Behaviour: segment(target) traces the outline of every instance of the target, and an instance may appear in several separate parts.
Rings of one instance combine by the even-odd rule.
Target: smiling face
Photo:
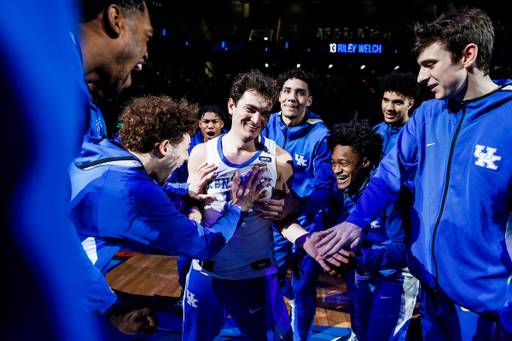
[[[220,117],[216,113],[212,112],[206,112],[202,117],[199,123],[199,127],[202,133],[204,138],[204,142],[207,142],[212,139],[220,135],[221,130],[225,124]]]
[[[102,52],[107,56],[103,60],[103,64],[95,70],[97,74],[89,79],[86,79],[90,91],[96,99],[107,100],[111,101],[117,99],[123,89],[128,88],[131,84],[131,74],[132,70],[140,70],[142,65],[148,59],[147,44],[153,34],[153,30],[147,9],[144,4],[144,12],[140,12],[135,10],[129,11],[124,10],[124,25],[120,24],[119,35],[116,40],[111,40],[110,51]]]
[[[366,160],[360,160],[359,154],[353,152],[352,147],[350,146],[337,145],[332,152],[331,162],[332,170],[337,179],[337,185],[338,189],[343,190],[348,189],[346,188],[354,189],[361,185],[368,173],[370,162]]]
[[[287,125],[292,125],[300,123],[305,114],[306,110],[312,103],[312,96],[310,96],[307,83],[299,79],[291,78],[286,81],[279,96],[279,100],[281,104],[283,119]]]
[[[175,170],[183,165],[183,163],[189,159],[189,155],[188,151],[191,144],[190,135],[187,133],[183,135],[183,140],[177,145],[172,145],[167,141],[162,142],[163,146],[161,148],[164,155],[161,162],[161,166],[159,167],[159,171],[155,172],[156,181],[161,185],[165,185],[166,182]]]
[[[384,117],[386,124],[399,127],[404,125],[408,119],[408,112],[414,103],[414,100],[407,97],[397,92],[391,91],[385,91],[381,101],[381,105]]]
[[[233,99],[229,99],[228,106],[229,112],[233,117],[231,131],[235,132],[244,142],[247,142],[256,139],[261,132],[267,125],[272,111],[272,103],[271,103],[257,92],[253,91],[246,91],[235,106]]]
[[[461,59],[452,62],[450,53],[445,49],[441,43],[437,42],[425,48],[419,56],[417,61],[420,66],[420,70],[417,79],[418,83],[427,85],[435,95],[435,98],[439,100],[453,98],[458,101],[463,101],[467,87],[467,71],[464,67]]]

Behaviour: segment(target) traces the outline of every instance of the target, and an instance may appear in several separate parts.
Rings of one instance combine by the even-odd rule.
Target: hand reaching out
[[[232,184],[232,204],[240,207],[243,212],[245,212],[252,208],[257,200],[267,195],[267,192],[260,193],[262,189],[266,187],[269,181],[267,180],[260,184],[259,183],[266,170],[266,166],[260,167],[256,164],[253,168],[246,182],[239,185],[240,174],[236,171]]]
[[[260,217],[270,220],[281,220],[289,215],[294,213],[300,209],[300,204],[299,199],[295,192],[290,190],[286,184],[287,183],[283,183],[284,198],[280,199],[266,199],[264,198],[259,200],[259,203],[263,205],[262,209],[256,210],[261,213]]]
[[[196,174],[190,178],[188,193],[189,197],[196,200],[203,201],[207,199],[215,199],[215,196],[211,195],[205,194],[204,188],[207,182],[212,179],[218,175],[214,172],[218,167],[216,165],[205,162],[198,169]]]

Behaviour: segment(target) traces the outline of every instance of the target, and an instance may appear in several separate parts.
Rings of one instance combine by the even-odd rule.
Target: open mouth
[[[338,184],[341,185],[345,184],[348,181],[349,177],[348,175],[338,175],[336,176]]]
[[[258,126],[253,125],[249,123],[246,123],[246,127],[247,126],[250,128],[255,130],[259,128]]]
[[[210,131],[206,133],[210,138],[213,138],[215,136],[215,132],[211,131]]]

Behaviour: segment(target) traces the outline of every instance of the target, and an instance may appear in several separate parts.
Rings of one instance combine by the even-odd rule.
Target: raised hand
[[[188,193],[189,197],[196,200],[203,201],[207,199],[215,199],[215,196],[206,194],[204,188],[207,182],[212,179],[218,175],[214,172],[218,167],[216,165],[205,162],[198,169],[196,174],[190,178]]]
[[[232,204],[237,206],[244,212],[245,212],[252,208],[257,200],[267,195],[266,191],[260,193],[262,189],[268,185],[269,181],[267,180],[260,184],[259,183],[266,170],[266,166],[259,167],[257,164],[253,168],[248,179],[244,183],[239,185],[240,174],[236,172],[232,182]]]

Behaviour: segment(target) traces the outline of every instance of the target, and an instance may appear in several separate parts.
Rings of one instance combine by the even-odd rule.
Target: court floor
[[[162,341],[181,340],[181,318],[172,315],[171,311],[180,296],[181,288],[177,280],[178,276],[175,256],[144,254],[136,254],[112,268],[107,275],[107,280],[113,289],[126,300],[131,300],[136,305],[143,306],[149,304],[155,307],[162,331],[151,337],[132,336],[128,337],[123,335],[112,328],[107,328],[111,335],[109,339],[122,341],[127,340],[158,340]],[[344,279],[332,277],[326,274],[321,274],[319,284],[317,288],[317,310],[311,340],[315,341],[324,340],[344,340],[350,332],[350,319]],[[229,317],[220,335],[216,340],[242,340],[240,333]],[[409,340],[421,340],[418,315],[416,313],[411,324]]]

